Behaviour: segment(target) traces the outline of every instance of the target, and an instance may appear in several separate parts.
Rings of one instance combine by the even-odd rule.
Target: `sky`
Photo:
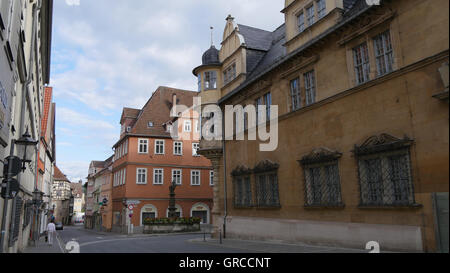
[[[237,23],[272,31],[283,23],[285,17],[280,12],[284,6],[284,0],[54,0],[51,66],[51,75],[50,84],[53,88],[53,100],[56,104],[56,164],[69,179],[74,182],[86,178],[89,164],[92,160],[104,160],[113,154],[112,146],[120,139],[120,117],[124,106],[141,109],[159,85],[190,90],[197,90],[197,80],[192,73],[192,69],[201,64],[201,56],[211,45],[211,37],[210,26],[214,27],[213,34],[214,44],[219,50],[227,15],[231,14]]]

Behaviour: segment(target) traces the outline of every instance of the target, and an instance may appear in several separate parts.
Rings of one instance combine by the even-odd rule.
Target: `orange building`
[[[159,87],[141,110],[128,108],[124,108],[120,122],[122,127],[120,139],[114,146],[114,151],[112,200],[113,212],[113,231],[128,232],[133,226],[133,233],[142,232],[143,227],[142,223],[145,218],[162,218],[168,216],[169,196],[169,187],[174,180],[177,185],[176,190],[176,204],[177,212],[180,217],[200,217],[205,224],[211,224],[212,196],[212,166],[209,160],[197,154],[200,136],[199,119],[192,109],[193,99],[199,93],[165,87]],[[177,137],[170,136],[172,131],[177,132]],[[176,107],[177,111],[170,112]],[[183,109],[181,105],[188,107]],[[171,113],[177,113],[171,117]]]

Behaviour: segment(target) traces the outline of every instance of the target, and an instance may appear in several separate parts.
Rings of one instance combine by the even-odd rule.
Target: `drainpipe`
[[[227,166],[226,155],[225,128],[225,116],[226,115],[222,114],[222,145],[223,149],[224,179],[224,209],[223,228],[223,237],[226,238],[226,230],[227,210]]]

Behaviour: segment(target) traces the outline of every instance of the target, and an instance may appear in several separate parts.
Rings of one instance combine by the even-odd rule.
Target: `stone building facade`
[[[59,168],[55,164],[54,170],[53,183],[52,187],[51,200],[51,209],[53,210],[53,214],[55,222],[60,222],[64,225],[71,225],[71,213],[70,209],[72,193],[71,184],[70,180],[63,174]]]
[[[212,141],[202,140],[199,153],[211,159],[216,175],[214,179],[214,231],[222,230],[227,237],[251,238],[364,248],[368,241],[377,241],[383,250],[428,251],[448,251],[449,128],[448,89],[448,22],[448,1],[414,0],[381,1],[380,5],[370,6],[363,0],[285,0],[285,23],[274,31],[267,31],[235,23],[232,16],[227,17],[222,43],[216,58],[207,58],[194,72],[199,81],[203,107],[217,103],[224,112],[225,105],[251,105],[260,110],[256,115],[257,123],[246,114],[243,119],[245,140]],[[261,151],[262,140],[248,140],[249,132],[256,129],[256,124],[278,130],[277,148],[272,151]],[[210,71],[215,71],[215,83],[211,84]]]

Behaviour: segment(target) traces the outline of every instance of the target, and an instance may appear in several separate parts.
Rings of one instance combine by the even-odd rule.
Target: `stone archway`
[[[205,224],[209,224],[210,222],[210,210],[209,206],[203,203],[196,203],[191,207],[190,216],[193,217],[198,217],[202,219],[201,223]]]
[[[140,226],[143,226],[143,220],[148,217],[153,218],[157,218],[158,216],[158,212],[156,206],[155,206],[151,204],[146,204],[141,208],[140,215]]]

